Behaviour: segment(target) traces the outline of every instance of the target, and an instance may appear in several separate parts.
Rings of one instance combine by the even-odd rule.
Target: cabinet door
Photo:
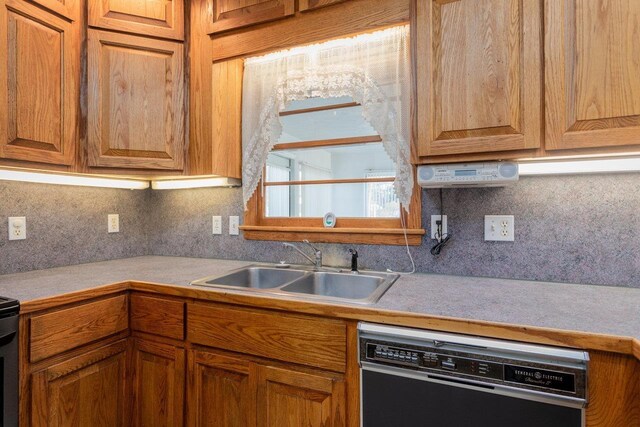
[[[128,425],[126,406],[128,392],[126,378],[126,340],[122,340],[50,367],[33,374],[32,379],[32,426],[66,427],[103,426],[108,427]]]
[[[184,5],[183,0],[94,0],[88,2],[88,19],[91,26],[158,37],[180,40],[184,40]]]
[[[140,37],[93,30],[88,31],[88,149],[90,166],[148,169],[181,170],[183,166],[184,150],[184,110],[183,43],[156,40]]]
[[[295,0],[211,0],[213,4],[212,9],[213,15],[209,33],[215,33],[243,27],[274,20],[295,14]]]
[[[342,426],[346,425],[345,416],[345,384],[343,380],[333,376],[326,376],[319,374],[312,374],[265,366],[259,366],[258,371],[258,390],[257,413],[258,425],[266,427],[331,426]]]
[[[542,62],[541,3],[536,0],[416,0],[415,28],[417,72],[418,140],[420,156],[456,155],[539,148],[541,141],[542,105],[541,81],[542,77]]]
[[[564,1],[546,0],[545,5],[545,88],[546,110],[546,150],[633,145],[640,144],[640,46],[637,41],[640,30],[640,2],[636,0],[568,0]]]
[[[171,426],[179,427],[183,425],[183,415],[185,362],[184,349],[169,345],[134,338],[132,355],[133,391],[133,425],[154,427]]]
[[[210,352],[197,350],[192,350],[189,355],[188,369],[189,375],[187,417],[189,426],[203,426],[248,427],[256,425],[255,400],[256,389],[255,382],[255,365],[244,359],[225,356]]]
[[[79,26],[25,1],[19,0],[4,0],[0,4],[0,114],[0,157],[11,159],[53,164],[70,165],[74,163],[78,134],[80,61],[79,44]]]

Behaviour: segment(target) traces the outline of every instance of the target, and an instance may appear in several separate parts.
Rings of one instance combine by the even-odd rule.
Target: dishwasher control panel
[[[526,355],[521,356],[515,352],[491,350],[446,342],[434,341],[430,344],[414,343],[387,340],[383,338],[364,337],[360,336],[360,361],[375,365],[391,366],[397,369],[417,371],[438,378],[446,377],[486,382],[487,383],[558,394],[583,400],[586,396],[586,364],[557,363],[553,360],[537,360]]]
[[[377,343],[367,343],[366,358],[372,361],[381,361],[396,365],[405,367],[410,366],[417,368],[427,368],[438,371],[438,370],[488,378],[503,379],[503,365],[484,360],[469,358],[434,352],[407,348]]]

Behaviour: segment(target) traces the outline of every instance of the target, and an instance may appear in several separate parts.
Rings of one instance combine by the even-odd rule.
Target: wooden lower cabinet
[[[257,417],[259,426],[279,427],[316,426],[346,426],[345,413],[345,380],[333,376],[317,373],[313,374],[268,366],[258,366]]]
[[[133,390],[133,410],[132,425],[153,427],[172,426],[178,427],[183,425],[184,392],[185,384],[185,349],[173,345],[133,338],[131,348],[131,378]]]
[[[295,369],[271,366],[266,362],[257,362],[253,359],[228,355],[206,350],[194,350],[190,352],[188,365],[189,379],[187,399],[189,403],[187,409],[188,425],[193,426],[320,426],[345,426],[345,382],[341,375],[322,372],[299,371]]]
[[[128,425],[127,403],[128,399],[127,372],[127,340],[121,340],[46,368],[32,375],[32,426],[68,427],[101,426],[110,427]]]
[[[189,374],[187,416],[189,426],[235,426],[240,427],[256,425],[255,396],[256,383],[255,366],[245,359],[220,355],[209,351],[194,350],[189,353],[188,370]]]

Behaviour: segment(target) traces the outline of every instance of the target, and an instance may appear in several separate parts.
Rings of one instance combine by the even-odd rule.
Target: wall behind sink
[[[620,174],[560,177],[524,177],[516,186],[501,188],[444,190],[444,202],[452,239],[440,256],[434,257],[428,252],[433,242],[427,239],[420,247],[411,247],[418,271],[423,272],[640,287],[640,174]],[[298,254],[276,242],[245,241],[241,236],[228,236],[228,215],[242,215],[241,189],[208,189],[161,191],[139,191],[57,186],[25,183],[0,182],[0,274],[148,254],[269,261],[306,262]],[[410,266],[404,247],[356,245],[362,267],[380,270],[388,268],[400,271],[408,270]],[[483,242],[483,218],[485,214],[515,214],[516,242]],[[27,216],[27,240],[9,242],[7,236],[7,216]],[[344,266],[349,264],[348,245],[320,245],[324,251],[326,264]],[[425,191],[423,195],[423,219],[425,227],[430,215],[439,213],[438,191]],[[108,213],[120,213],[121,234],[108,234],[106,230]],[[211,234],[211,215],[222,215],[225,235],[217,236]]]
[[[476,189],[444,189],[444,205],[452,238],[441,254],[435,257],[430,254],[432,240],[424,240],[420,247],[411,247],[418,271],[422,272],[625,286],[640,288],[640,174],[610,174],[555,177],[524,177],[513,187]],[[149,197],[150,226],[149,249],[150,254],[270,261],[306,262],[298,254],[276,242],[245,241],[242,236],[228,236],[228,215],[242,215],[241,189],[198,189],[186,191],[153,191]],[[390,268],[401,272],[411,267],[404,247],[356,245],[360,253],[360,266],[380,270]],[[516,242],[483,242],[484,214],[515,214]],[[332,265],[347,266],[349,261],[348,245],[320,245],[325,253],[325,263]],[[429,216],[439,212],[439,192],[423,191],[423,227],[427,224]],[[215,237],[211,234],[211,215],[223,215],[224,235]]]
[[[4,274],[81,263],[142,255],[148,253],[147,202],[149,193],[145,191],[62,186],[0,181],[0,274]],[[27,216],[27,240],[8,241],[7,220],[8,216]],[[111,213],[118,213],[120,217],[120,234],[107,234],[107,215]]]

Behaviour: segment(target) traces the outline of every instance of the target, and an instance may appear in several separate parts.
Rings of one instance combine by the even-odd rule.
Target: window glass
[[[361,106],[354,106],[351,97],[325,99],[313,98],[291,102],[281,115],[282,135],[268,157],[263,181],[264,189],[264,211],[266,217],[321,217],[332,211],[337,217],[362,218],[398,218],[400,214],[399,202],[394,189],[395,165],[387,154],[374,128],[363,118]],[[309,184],[299,183],[309,180]]]

